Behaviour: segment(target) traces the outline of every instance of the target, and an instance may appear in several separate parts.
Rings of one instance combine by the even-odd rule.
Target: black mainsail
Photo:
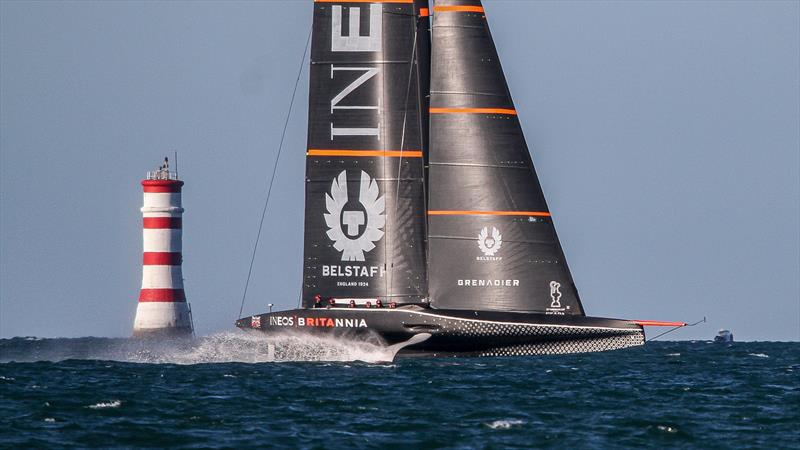
[[[583,315],[583,310],[554,227],[552,219],[533,165],[480,0],[438,0],[434,7],[430,107],[430,143],[429,268],[431,305],[437,308],[522,311],[562,314]]]
[[[423,156],[427,114],[423,91],[427,92],[429,43],[427,32],[427,1],[364,2],[316,0],[314,10],[311,57],[306,181],[303,304],[311,307],[315,295],[338,298],[389,299],[402,303],[420,303],[427,295],[425,256],[425,203],[423,183]]]

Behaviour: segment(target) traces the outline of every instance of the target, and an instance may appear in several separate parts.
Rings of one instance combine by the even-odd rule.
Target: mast
[[[545,201],[488,26],[480,0],[438,0],[433,13],[430,115],[429,222],[429,268],[431,305],[438,308],[528,311],[556,314],[583,314],[583,309],[557,237],[550,212]]]
[[[428,73],[427,52],[422,50],[429,40],[419,37],[421,14],[428,2],[408,0],[363,2],[316,0],[314,10],[311,58],[306,179],[303,306],[312,307],[316,294],[326,298],[389,298],[399,303],[420,302],[426,297],[423,156],[426,147],[420,89],[427,86]]]

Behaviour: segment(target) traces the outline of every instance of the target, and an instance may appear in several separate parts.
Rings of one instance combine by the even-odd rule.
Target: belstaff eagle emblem
[[[326,197],[326,211],[324,218],[328,228],[327,235],[334,243],[334,248],[342,253],[341,261],[365,261],[365,253],[375,248],[375,243],[383,237],[386,218],[384,214],[385,208],[385,197],[379,195],[378,183],[365,172],[361,170],[358,201],[350,200],[348,195],[347,174],[346,170],[340,173],[332,182],[330,192]]]
[[[478,238],[478,245],[481,251],[487,256],[494,256],[497,251],[502,247],[502,236],[500,232],[496,227],[492,227],[491,237],[488,232],[488,227],[484,227],[480,232]]]

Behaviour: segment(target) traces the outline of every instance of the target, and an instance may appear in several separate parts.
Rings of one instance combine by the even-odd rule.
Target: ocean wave
[[[762,358],[769,358],[769,355],[762,353],[748,353],[749,356],[752,356]]]
[[[138,363],[173,364],[247,363],[315,361],[385,363],[393,360],[399,348],[395,346],[388,347],[378,338],[346,339],[287,332],[282,334],[267,335],[258,333],[224,332],[192,339],[174,340],[103,338],[43,339],[14,338],[0,341],[0,362],[24,362],[78,360],[101,360]]]
[[[228,338],[205,336],[183,351],[178,344],[148,347],[136,341],[106,339],[14,341],[0,339],[0,359],[74,358],[59,362],[0,364],[0,375],[17,381],[0,381],[0,415],[5,420],[0,429],[0,445],[13,448],[114,447],[120,448],[207,447],[245,448],[268,445],[301,448],[397,447],[400,441],[408,447],[506,448],[515,446],[533,448],[708,447],[709,441],[722,448],[796,448],[800,410],[794,406],[800,369],[800,343],[737,343],[732,347],[683,342],[652,342],[648,347],[601,353],[516,358],[398,359],[394,365],[345,362],[244,364],[240,362],[200,364],[145,364],[84,359],[112,355],[121,361],[178,360],[170,352],[181,353],[180,362],[221,360],[209,348],[224,353],[227,347],[268,341],[243,334]],[[243,350],[236,358],[266,358],[266,351],[254,357]],[[118,401],[119,406],[89,408]],[[681,357],[667,357],[667,353],[681,353]],[[680,359],[680,367],[666,365]],[[770,355],[763,359],[747,353]],[[134,353],[147,347],[147,355]],[[460,365],[440,364],[455,361]]]
[[[93,409],[103,409],[116,408],[120,406],[121,406],[122,402],[119,400],[112,400],[114,401],[106,402],[101,402],[91,405],[88,406],[88,408]]]
[[[518,419],[505,419],[503,420],[497,420],[489,423],[485,423],[486,426],[492,429],[508,429],[521,426],[526,422]]]

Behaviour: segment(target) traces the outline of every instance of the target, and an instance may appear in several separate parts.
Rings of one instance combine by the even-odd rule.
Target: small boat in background
[[[723,343],[728,343],[733,342],[733,335],[731,331],[726,329],[720,329],[717,336],[715,336],[714,341],[714,342]]]

